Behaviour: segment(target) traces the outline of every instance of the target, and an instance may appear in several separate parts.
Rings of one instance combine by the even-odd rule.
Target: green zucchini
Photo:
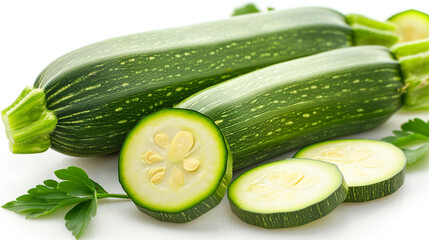
[[[321,161],[306,159],[288,159],[259,166],[242,174],[231,183],[228,189],[228,197],[232,211],[236,215],[245,222],[254,225],[266,228],[282,228],[299,226],[310,222],[320,218],[326,215],[338,206],[346,198],[347,192],[347,186],[341,173],[335,165]]]
[[[157,219],[164,221],[181,223],[191,221],[214,207],[222,200],[232,176],[232,160],[228,146],[222,134],[214,123],[208,118],[194,111],[175,109],[164,109],[147,116],[140,121],[127,137],[121,150],[119,158],[119,179],[123,188],[139,209],[143,212]]]
[[[321,160],[332,163],[337,165],[343,174],[349,188],[346,202],[362,202],[380,198],[391,194],[397,191],[404,183],[405,173],[406,158],[402,150],[392,144],[380,141],[373,140],[353,139],[336,140],[317,143],[303,148],[296,153],[294,157],[299,158],[305,158]]]
[[[327,52],[271,66],[242,76],[204,90],[179,103],[176,107],[195,110],[208,116],[215,121],[227,139],[234,156],[233,167],[238,169],[293,149],[319,141],[376,127],[385,121],[397,110],[401,107],[401,94],[397,91],[403,86],[399,64],[394,59],[387,48],[374,46],[362,46],[334,50]]]
[[[238,169],[300,147],[331,138],[374,128],[384,122],[403,105],[402,96],[405,90],[409,96],[418,93],[421,98],[427,98],[429,90],[424,88],[420,93],[406,88],[403,82],[402,76],[412,75],[416,79],[424,80],[427,75],[427,69],[420,68],[429,64],[429,59],[419,57],[429,52],[429,44],[411,43],[397,48],[395,52],[405,52],[409,54],[407,64],[398,63],[387,48],[376,46],[362,46],[339,49],[267,67],[208,88],[182,101],[175,107],[195,110],[212,118],[224,134],[231,148],[234,157],[233,168]]]
[[[397,25],[397,32],[400,38],[399,42],[405,42],[419,40],[429,38],[429,15],[423,12],[416,10],[412,9],[408,10],[395,14],[387,20]]]
[[[26,88],[16,101],[2,113],[11,151],[15,153],[33,153],[45,151],[50,147],[62,153],[79,156],[102,155],[118,151],[126,135],[142,117],[164,107],[170,107],[194,93],[207,87],[245,73],[273,64],[333,49],[351,46],[353,42],[361,42],[353,38],[355,27],[347,25],[345,16],[333,10],[313,7],[239,16],[220,21],[124,36],[96,43],[71,52],[57,59],[44,69],[37,78],[33,88]],[[372,23],[365,28],[366,33],[355,36],[374,35],[377,44],[390,45],[398,39],[383,29],[384,23]]]

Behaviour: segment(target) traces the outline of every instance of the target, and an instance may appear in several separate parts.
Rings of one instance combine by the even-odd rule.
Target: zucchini
[[[401,93],[397,90],[403,87],[399,63],[392,56],[388,49],[380,46],[360,46],[334,50],[271,66],[236,78],[201,91],[179,103],[176,107],[191,109],[200,112],[214,120],[226,137],[234,157],[233,168],[239,169],[287,151],[326,139],[374,128],[385,121],[402,106]]]
[[[334,50],[267,67],[208,88],[182,101],[176,107],[196,110],[212,118],[224,134],[231,148],[234,157],[233,168],[238,169],[294,149],[327,139],[374,128],[384,122],[405,103],[407,107],[420,108],[429,107],[429,88],[427,82],[429,75],[429,40],[406,43],[395,46],[392,51],[382,46],[359,46]]]
[[[318,143],[303,148],[296,153],[294,157],[299,158],[307,158],[320,160],[332,163],[337,165],[343,174],[349,188],[346,202],[362,202],[380,198],[391,194],[398,190],[404,183],[405,173],[406,158],[402,150],[392,144],[380,141],[373,140],[353,139],[335,140]]]
[[[412,9],[408,10],[395,14],[387,20],[397,25],[397,32],[400,38],[399,42],[405,42],[419,40],[429,38],[429,15],[423,12],[416,10]]]
[[[224,137],[215,124],[208,118],[194,111],[175,109],[165,109],[144,117],[128,135],[121,150],[119,158],[119,180],[124,190],[141,211],[153,217],[162,221],[181,223],[191,221],[214,207],[222,200],[232,176],[231,155]]]
[[[207,87],[245,73],[273,64],[337,48],[351,46],[353,42],[361,42],[352,39],[354,28],[346,23],[345,16],[333,10],[313,7],[239,16],[220,21],[170,29],[142,33],[115,38],[90,45],[71,52],[57,59],[44,69],[37,78],[34,87],[25,89],[15,102],[1,113],[3,118],[12,153],[33,153],[45,151],[50,147],[62,153],[79,156],[102,155],[118,151],[126,135],[139,120],[146,115],[164,107],[170,107],[194,93]],[[389,45],[398,39],[389,33],[385,36],[378,31],[378,24],[366,27],[366,34],[355,34],[359,36],[373,34],[378,43]]]
[[[341,173],[335,165],[321,161],[306,159],[288,159],[259,166],[242,174],[231,183],[228,189],[228,197],[232,211],[236,215],[245,222],[254,225],[266,228],[282,228],[299,226],[323,217],[337,207],[346,198],[347,192],[347,186]]]

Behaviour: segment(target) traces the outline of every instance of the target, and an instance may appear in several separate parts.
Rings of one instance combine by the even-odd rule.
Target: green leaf
[[[124,198],[128,198],[128,196],[123,194],[110,194],[96,182],[90,179],[86,173],[81,168],[71,166],[66,169],[61,169],[54,172],[57,177],[65,181],[58,182],[55,180],[49,179],[27,191],[28,194],[21,195],[14,201],[6,203],[2,207],[8,210],[18,213],[25,213],[27,218],[36,218],[50,213],[60,208],[68,206],[75,205],[65,216],[66,226],[73,234],[76,238],[80,238],[89,224],[91,217],[96,216],[97,202],[97,198],[105,198],[109,197]]]
[[[256,7],[256,5],[252,3],[249,3],[241,7],[235,9],[231,16],[235,16],[247,14],[252,13],[256,13],[261,11]]]
[[[420,119],[416,118],[414,119],[409,121],[401,126],[401,129],[404,131],[412,132],[420,134],[429,138],[429,122],[427,123]]]
[[[27,218],[32,218],[42,216],[50,213],[62,207],[69,206],[86,200],[90,198],[86,198],[43,198],[39,198],[29,195],[22,195],[15,200],[17,201],[12,201],[5,204],[2,207],[8,210],[18,213],[27,213]]]
[[[17,213],[28,213],[27,218],[32,218],[41,216],[53,212],[59,208],[67,206],[78,203],[85,200],[81,198],[70,197],[68,193],[61,190],[57,188],[58,182],[54,180],[49,179],[49,180],[44,181],[44,185],[37,185],[29,190],[26,194],[19,197],[14,201],[9,202],[2,206],[4,208],[8,210],[13,211]],[[92,197],[92,193],[88,196]]]
[[[428,154],[429,154],[429,123],[417,118],[415,118],[401,125],[401,131],[397,130],[393,131],[394,136],[390,136],[380,139],[384,141],[391,143],[395,145],[403,150],[407,158],[407,164],[411,164]]]
[[[88,176],[85,171],[84,171],[80,168],[72,166],[65,169],[61,169],[54,172],[54,174],[60,179],[65,180],[67,180],[61,183],[68,182],[65,186],[64,185],[66,191],[71,190],[75,190],[75,188],[81,188],[85,189],[86,188],[89,190],[95,190],[93,182]],[[75,187],[71,186],[74,185]]]
[[[412,164],[421,158],[422,158],[428,154],[429,154],[429,143],[427,143],[415,149],[401,149],[403,150],[405,155],[406,155],[407,160],[407,164]]]
[[[103,188],[98,183],[94,181],[92,181],[95,189],[97,193],[102,194],[107,194],[108,192]]]
[[[43,182],[46,186],[53,188],[56,188],[58,184],[58,182],[54,180],[50,179],[46,180]]]
[[[72,166],[65,169],[58,170],[54,172],[57,177],[61,179],[67,181],[60,182],[57,187],[62,191],[67,193],[69,196],[80,197],[84,197],[90,195],[92,195],[95,190],[95,187],[93,182],[83,170],[77,167]]]
[[[91,200],[84,201],[78,204],[69,211],[65,216],[66,224],[67,229],[71,231],[74,236],[78,239],[80,238],[86,229],[92,217],[96,216],[97,204],[97,199],[95,195]]]

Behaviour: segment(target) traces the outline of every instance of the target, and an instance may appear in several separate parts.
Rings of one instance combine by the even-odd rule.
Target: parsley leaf
[[[252,13],[256,13],[261,11],[256,7],[256,5],[252,3],[249,3],[241,7],[235,9],[231,16],[235,16],[247,14]]]
[[[422,158],[428,154],[429,154],[429,143],[426,143],[419,147],[411,150],[412,149],[403,149],[405,156],[406,154],[407,160],[407,164],[411,164],[418,160],[418,159]]]
[[[94,194],[94,198],[85,201],[78,204],[74,207],[65,215],[66,225],[67,229],[71,231],[74,236],[78,239],[80,238],[86,229],[92,217],[96,216],[97,207],[98,203],[97,202],[97,198]]]
[[[394,136],[386,137],[380,140],[391,143],[395,145],[403,150],[407,158],[407,164],[412,164],[426,155],[429,154],[429,123],[417,118],[416,118],[408,121],[408,122],[401,125],[401,130],[397,130],[393,131]]]
[[[27,214],[25,218],[34,218],[46,215],[60,208],[75,205],[65,216],[66,226],[73,234],[77,239],[81,237],[88,225],[91,218],[95,216],[98,204],[98,199],[110,197],[123,198],[130,198],[126,195],[122,194],[110,194],[97,183],[89,178],[85,171],[77,167],[72,166],[65,169],[61,169],[54,172],[59,179],[64,180],[60,182],[50,179],[44,181],[43,184],[37,185],[29,190],[24,195],[20,196],[14,201],[6,203],[1,207],[14,212]]]
[[[241,7],[235,9],[231,16],[235,16],[248,14],[253,13],[261,12],[256,5],[252,3],[249,3]],[[267,7],[267,11],[273,11],[276,10],[272,7]]]

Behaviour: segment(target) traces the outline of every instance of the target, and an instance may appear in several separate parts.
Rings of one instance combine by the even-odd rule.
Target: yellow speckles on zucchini
[[[372,46],[362,46],[335,50],[271,66],[233,79],[202,91],[179,103],[176,107],[196,110],[214,119],[226,136],[234,156],[234,168],[238,169],[307,144],[375,127],[383,122],[402,105],[401,94],[396,90],[403,86],[399,64],[392,56],[387,48]]]

